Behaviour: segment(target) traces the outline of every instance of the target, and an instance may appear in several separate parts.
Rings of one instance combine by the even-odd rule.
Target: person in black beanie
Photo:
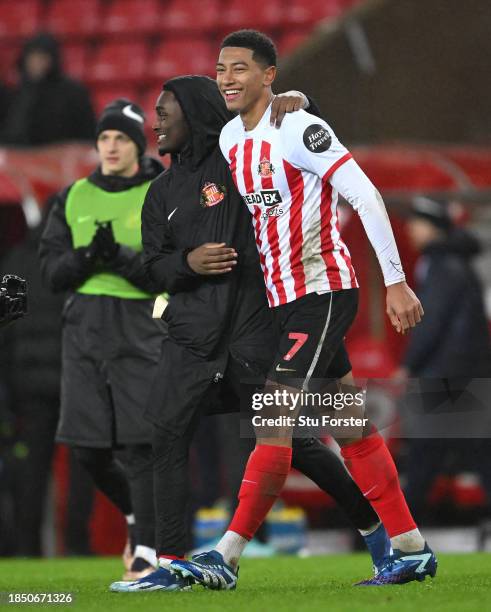
[[[154,375],[166,329],[163,323],[152,319],[154,285],[145,272],[141,257],[141,208],[150,183],[163,170],[160,162],[145,156],[144,115],[140,107],[127,99],[118,99],[105,108],[96,126],[96,146],[101,164],[91,175],[76,182],[58,194],[41,239],[40,249],[41,269],[44,281],[55,292],[69,292],[63,311],[63,358],[60,419],[58,425],[57,440],[73,447],[78,459],[91,475],[95,483],[126,517],[129,526],[134,525],[135,545],[134,558],[125,575],[126,580],[144,576],[155,567],[151,428],[142,416],[149,387]],[[116,450],[122,450],[123,468],[116,458]]]

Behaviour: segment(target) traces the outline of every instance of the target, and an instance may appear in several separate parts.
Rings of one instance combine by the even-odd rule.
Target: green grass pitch
[[[474,610],[482,612],[491,609],[491,554],[440,554],[437,577],[433,580],[427,578],[425,582],[389,587],[353,588],[353,582],[368,577],[370,570],[369,557],[363,554],[333,555],[300,559],[285,556],[268,559],[243,560],[236,592],[214,592],[195,585],[192,592],[170,593],[109,593],[108,586],[111,582],[120,578],[122,567],[120,560],[112,558],[37,560],[0,560],[0,590],[2,594],[1,608],[14,608],[103,611],[117,611],[172,610],[176,612],[230,612],[337,611],[363,612],[374,610],[388,610],[425,612]],[[5,592],[73,592],[76,600],[70,605],[6,605]]]

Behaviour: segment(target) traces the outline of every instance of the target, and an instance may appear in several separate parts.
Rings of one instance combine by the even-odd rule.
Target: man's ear
[[[277,68],[274,66],[270,66],[265,70],[263,80],[263,84],[266,88],[267,87],[271,86],[274,81],[276,76]]]

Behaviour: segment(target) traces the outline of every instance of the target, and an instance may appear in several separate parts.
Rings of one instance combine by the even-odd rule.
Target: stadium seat
[[[38,0],[2,0],[0,3],[0,40],[5,40],[15,38],[19,39],[33,35],[39,28],[41,13],[41,2]]]
[[[80,80],[84,80],[86,75],[88,50],[86,45],[74,43],[76,44],[68,44],[64,45],[62,50],[64,71],[71,77],[76,78]]]
[[[285,17],[285,21],[292,26],[314,26],[320,21],[329,17],[337,17],[344,11],[343,0],[292,0],[286,4]]]
[[[262,0],[232,0],[231,2],[227,2],[223,11],[220,24],[223,31],[230,31],[245,28],[251,28],[264,29],[268,31],[282,27],[286,22],[285,18],[286,14],[285,7],[288,3],[283,3],[279,0],[269,0],[267,3]]]
[[[132,101],[137,101],[138,97],[136,89],[130,87],[121,86],[117,87],[99,87],[91,91],[92,99],[96,114],[100,114],[107,104],[119,98],[126,98]]]
[[[92,36],[98,33],[100,26],[100,0],[53,0],[49,6],[45,22],[46,29],[62,37],[74,36],[85,37]]]
[[[160,4],[159,0],[124,0],[115,0],[108,8],[103,21],[103,25],[102,29],[105,34],[118,34],[122,33],[127,34],[133,33],[138,34],[156,33],[162,30],[162,23],[165,19],[166,12],[165,7]]]
[[[120,82],[145,82],[147,71],[147,48],[144,42],[109,42],[102,44],[96,52],[88,71],[87,76],[88,81],[97,83]]]
[[[0,74],[2,75],[1,79],[3,83],[10,86],[15,84],[18,80],[17,61],[21,52],[21,47],[10,43],[8,44],[0,44]]]
[[[278,46],[278,51],[281,56],[286,56],[293,52],[296,48],[300,46],[309,36],[309,30],[291,31],[287,30],[285,34],[281,37]]]
[[[189,32],[207,32],[216,30],[219,25],[221,20],[219,0],[204,0],[198,3],[187,0],[175,0],[169,5],[166,4],[160,20],[160,24],[163,29],[171,35],[176,33]]]
[[[157,46],[155,50],[151,53],[151,58],[149,70],[151,77],[159,82],[163,81],[174,76],[186,74],[207,74],[211,76],[215,74],[216,51],[207,40],[196,39],[192,38],[165,42]]]

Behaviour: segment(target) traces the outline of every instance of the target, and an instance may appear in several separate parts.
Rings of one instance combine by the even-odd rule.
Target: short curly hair
[[[221,50],[225,47],[240,47],[250,49],[253,53],[252,57],[256,62],[268,67],[277,65],[277,50],[272,40],[265,34],[256,30],[248,29],[243,29],[233,32],[225,37],[221,44]]]

